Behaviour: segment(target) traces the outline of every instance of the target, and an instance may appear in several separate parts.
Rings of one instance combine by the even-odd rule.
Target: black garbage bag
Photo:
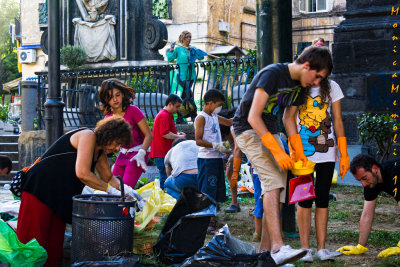
[[[158,256],[159,260],[165,264],[171,264],[180,263],[197,252],[204,244],[208,225],[209,225],[210,217],[216,215],[216,207],[214,202],[204,194],[194,188],[186,187],[182,192],[174,207],[168,217],[157,242],[153,248],[154,254]]]
[[[202,248],[193,256],[185,260],[181,267],[201,267],[208,266],[213,267],[217,266],[258,267],[275,267],[276,265],[268,250],[261,253],[256,253],[256,248],[232,236],[227,225],[226,225],[218,231],[207,245]]]

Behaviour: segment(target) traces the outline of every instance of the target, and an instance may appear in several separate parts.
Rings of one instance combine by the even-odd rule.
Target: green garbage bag
[[[33,267],[42,266],[46,262],[47,258],[47,253],[45,249],[39,245],[36,239],[33,239],[26,244],[21,243],[18,239],[16,233],[2,220],[0,220],[0,262],[5,263],[10,263],[12,267]]]

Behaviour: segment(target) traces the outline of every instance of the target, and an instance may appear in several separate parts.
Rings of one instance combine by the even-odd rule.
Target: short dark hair
[[[111,79],[104,80],[101,84],[100,91],[99,89],[99,94],[100,102],[102,103],[102,107],[104,111],[104,115],[107,115],[111,113],[111,108],[108,102],[112,99],[113,89],[117,89],[120,90],[123,96],[122,101],[122,110],[125,112],[130,104],[131,104],[135,97],[135,90],[120,80],[115,78],[109,78]]]
[[[330,52],[328,48],[323,46],[310,46],[303,50],[303,51],[300,55],[295,61],[295,62],[299,64],[303,64],[308,61],[310,65],[310,69],[315,70],[318,72],[324,69],[328,70],[328,77],[331,73],[333,68],[332,57]]]
[[[379,166],[380,168],[380,164],[371,156],[367,154],[360,154],[356,156],[355,156],[351,162],[350,165],[350,170],[353,175],[356,174],[358,169],[360,168],[364,168],[365,171],[367,171],[371,172],[372,170],[372,166],[375,165]]]
[[[204,98],[204,103],[206,104],[210,102],[211,101],[215,103],[215,102],[222,101],[224,102],[225,101],[225,97],[223,93],[220,91],[216,89],[209,89],[205,94],[203,98]]]
[[[131,128],[128,122],[123,119],[122,117],[114,115],[105,119],[101,120],[96,124],[96,128],[94,130],[96,137],[96,144],[100,146],[104,146],[112,144],[112,142],[116,141],[118,145],[127,146],[132,143],[132,137]]]
[[[172,103],[174,105],[177,103],[181,103],[183,102],[181,98],[178,95],[174,94],[170,94],[167,98],[165,104],[165,106],[168,106],[169,103]]]
[[[0,169],[3,169],[8,168],[8,170],[7,174],[9,174],[12,169],[12,162],[9,157],[1,155],[0,156]]]

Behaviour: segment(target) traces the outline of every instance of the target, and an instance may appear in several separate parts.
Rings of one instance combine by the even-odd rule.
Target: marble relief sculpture
[[[78,45],[84,48],[88,55],[87,62],[98,62],[104,60],[115,60],[117,52],[116,51],[115,28],[116,20],[115,16],[104,14],[109,2],[108,0],[76,0],[77,5],[81,14],[82,18],[74,18],[73,23],[75,27],[74,41],[74,45]]]

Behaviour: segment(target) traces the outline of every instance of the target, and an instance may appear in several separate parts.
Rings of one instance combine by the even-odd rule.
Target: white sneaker
[[[313,262],[312,249],[305,249],[307,250],[307,254],[303,257],[299,260],[301,261],[306,262]]]
[[[281,265],[280,267],[297,267],[293,264],[288,263],[288,264]]]
[[[318,251],[317,251],[315,255],[316,258],[322,261],[333,261],[336,259],[334,258],[343,254],[340,252],[331,252],[327,249],[322,249]]]
[[[287,245],[286,246],[282,246],[277,252],[273,253],[271,253],[271,256],[277,265],[280,266],[287,263],[295,261],[307,254],[307,250],[305,249],[293,249],[291,246]]]

